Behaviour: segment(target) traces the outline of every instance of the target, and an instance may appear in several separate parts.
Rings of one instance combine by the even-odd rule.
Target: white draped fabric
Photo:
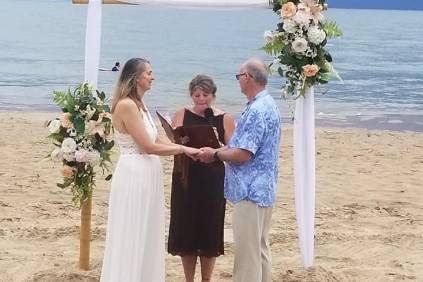
[[[295,199],[302,260],[305,267],[309,267],[313,265],[314,241],[314,221],[315,199],[315,143],[314,139],[315,135],[314,128],[314,89],[311,88],[306,91],[305,98],[301,97],[297,99],[296,104],[294,128],[294,163],[295,185]],[[85,61],[85,80],[92,83],[96,88],[97,84],[100,52],[101,24],[101,0],[90,0],[88,8],[86,36]],[[122,2],[133,4],[165,5],[169,6],[231,8],[252,7],[269,7],[269,0],[122,0]]]
[[[101,31],[101,27],[102,7],[101,0],[90,0],[89,2],[87,16],[86,36],[85,45],[85,66],[84,71],[85,74],[84,81],[92,83],[95,88],[97,88],[100,53]]]
[[[293,139],[294,149],[294,168],[295,196],[296,214],[299,233],[299,240],[303,265],[308,268],[313,265],[314,241],[314,224],[315,202],[315,131],[314,108],[314,86],[305,91],[305,98],[301,96],[296,101],[294,120],[294,135]]]
[[[177,6],[182,7],[180,6],[189,7],[208,7],[225,8],[248,7],[269,7],[269,0],[121,0],[120,1],[132,4],[149,5],[156,5]]]

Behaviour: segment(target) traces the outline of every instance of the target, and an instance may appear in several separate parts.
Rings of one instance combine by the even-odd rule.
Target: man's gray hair
[[[266,86],[268,82],[268,75],[269,75],[267,67],[260,59],[255,58],[247,60],[244,64],[244,68],[245,72],[249,73],[257,83],[263,86]]]

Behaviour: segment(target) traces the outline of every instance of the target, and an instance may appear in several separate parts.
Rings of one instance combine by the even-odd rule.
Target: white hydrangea
[[[86,163],[89,161],[90,153],[88,150],[82,149],[80,149],[75,152],[75,158],[77,162]]]
[[[326,33],[321,29],[317,26],[313,26],[309,28],[307,34],[309,42],[313,43],[313,44],[317,45],[321,43],[325,40],[326,36]]]
[[[297,37],[292,44],[292,47],[295,52],[299,54],[303,54],[307,49],[308,45],[307,41],[303,38],[299,37]]]
[[[75,151],[77,146],[75,140],[71,138],[65,138],[62,143],[62,147],[61,147],[63,154],[73,154]]]
[[[58,133],[60,130],[61,125],[61,121],[57,119],[56,119],[54,120],[53,120],[49,123],[48,128],[51,134],[52,133]]]
[[[73,153],[63,153],[63,159],[65,159],[65,160],[70,162],[75,161],[75,152],[71,152]]]
[[[285,20],[283,25],[283,29],[288,33],[295,33],[298,29],[298,28],[294,21],[289,19],[287,20]]]

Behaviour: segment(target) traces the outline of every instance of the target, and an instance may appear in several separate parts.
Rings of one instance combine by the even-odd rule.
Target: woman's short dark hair
[[[195,91],[199,89],[203,90],[205,92],[214,95],[212,96],[216,96],[217,87],[216,86],[212,78],[206,75],[198,75],[193,78],[189,84],[189,90],[191,97]]]

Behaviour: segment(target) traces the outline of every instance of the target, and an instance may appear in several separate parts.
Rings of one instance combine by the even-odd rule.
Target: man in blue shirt
[[[233,227],[235,256],[233,277],[235,282],[271,282],[271,267],[270,246],[268,238],[272,210],[275,200],[277,185],[279,148],[281,132],[281,120],[278,108],[272,97],[266,91],[268,72],[265,64],[260,59],[250,59],[241,66],[240,71],[236,76],[242,92],[247,96],[248,103],[238,122],[233,135],[228,145],[219,149],[203,148],[199,156],[200,160],[207,162],[214,160],[220,160],[225,162],[225,196],[233,205]]]

